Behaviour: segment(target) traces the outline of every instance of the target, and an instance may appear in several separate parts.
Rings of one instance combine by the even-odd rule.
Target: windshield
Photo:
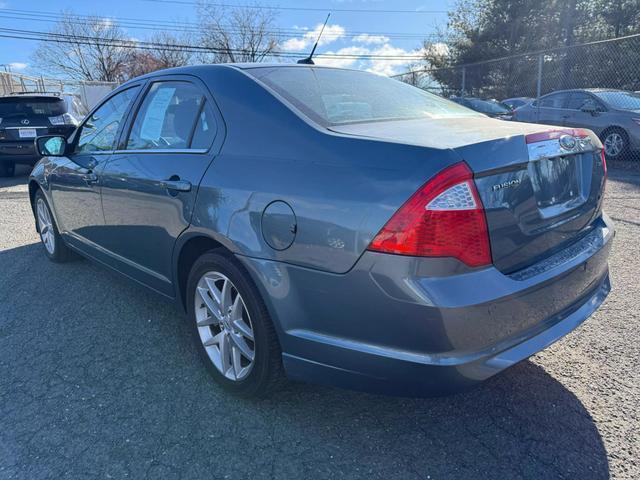
[[[510,108],[506,105],[500,102],[494,101],[489,101],[478,99],[468,99],[470,105],[473,109],[483,113],[496,114],[505,114],[510,113]]]
[[[433,118],[478,116],[473,111],[420,89],[395,80],[365,72],[324,68],[277,67],[247,69],[250,74],[262,81],[313,120],[323,125],[334,125],[350,123],[419,118]]]
[[[605,92],[592,92],[598,97],[605,101],[607,104],[616,109],[631,110],[640,110],[640,93],[629,92],[625,91],[607,91]]]
[[[43,98],[33,97],[6,97],[0,99],[0,118],[16,116],[59,116],[67,112],[64,100],[60,98],[42,97]]]

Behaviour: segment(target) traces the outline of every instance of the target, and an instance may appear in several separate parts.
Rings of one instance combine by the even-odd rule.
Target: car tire
[[[264,396],[279,388],[284,379],[281,351],[276,332],[264,302],[252,280],[244,268],[231,256],[221,251],[215,250],[202,255],[193,265],[189,275],[186,293],[188,317],[192,326],[194,339],[198,350],[213,379],[228,392],[238,396],[248,398]]]
[[[15,162],[11,161],[0,161],[0,177],[13,177],[15,173]]]
[[[48,204],[44,195],[40,189],[35,193],[33,206],[39,233],[47,257],[52,261],[58,263],[63,263],[74,259],[75,255],[65,243],[60,234]]]
[[[623,129],[614,127],[606,130],[602,135],[601,141],[605,149],[606,159],[611,160],[624,158],[628,151],[629,147],[629,141],[627,133]]]

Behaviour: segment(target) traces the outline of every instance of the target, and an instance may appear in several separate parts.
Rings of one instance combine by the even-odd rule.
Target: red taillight
[[[443,170],[411,197],[393,216],[376,236],[368,248],[374,251],[414,256],[443,257],[455,257],[471,267],[485,266],[491,263],[491,256],[488,233],[484,209],[474,183],[472,173],[465,163],[461,162]]]

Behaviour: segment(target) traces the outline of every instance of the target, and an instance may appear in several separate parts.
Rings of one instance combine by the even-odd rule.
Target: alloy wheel
[[[606,155],[610,157],[614,157],[619,155],[623,151],[625,143],[623,138],[621,134],[616,132],[612,132],[607,135],[604,142],[604,146]]]
[[[254,364],[255,356],[255,348],[254,333],[250,317],[241,295],[230,279],[220,272],[212,271],[203,275],[197,283],[195,294],[195,315],[199,336],[209,358],[218,371],[226,378],[233,381],[241,381],[249,375]]]
[[[43,199],[39,198],[37,202],[37,216],[40,235],[42,241],[47,251],[51,255],[53,255],[55,251],[55,237],[53,228],[53,224],[49,210]]]

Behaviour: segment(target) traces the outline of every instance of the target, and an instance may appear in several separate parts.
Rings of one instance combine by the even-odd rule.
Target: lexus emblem
[[[562,148],[566,150],[572,150],[576,147],[577,143],[577,141],[575,137],[570,135],[562,135],[559,139],[559,143]]]
[[[23,119],[22,121],[21,119],[21,124],[25,125],[29,125],[30,123],[31,122],[27,119]]]

